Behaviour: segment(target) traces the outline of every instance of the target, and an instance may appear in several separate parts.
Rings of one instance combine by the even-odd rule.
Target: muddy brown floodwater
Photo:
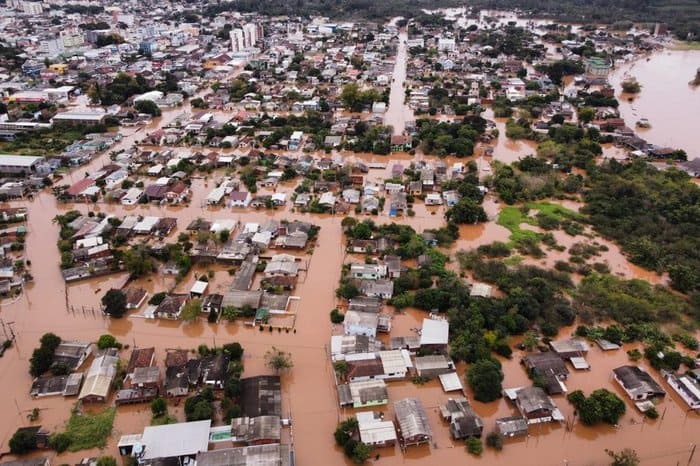
[[[29,358],[41,335],[49,330],[68,340],[95,341],[102,333],[111,333],[125,344],[141,347],[155,346],[160,367],[167,348],[195,349],[199,344],[218,345],[238,340],[245,348],[245,376],[265,374],[264,353],[273,345],[292,353],[295,368],[283,378],[283,412],[294,419],[293,438],[299,465],[349,464],[333,441],[332,433],[338,420],[353,413],[338,408],[327,348],[333,331],[327,313],[338,304],[334,295],[343,262],[351,260],[344,251],[340,224],[342,216],[298,214],[289,207],[275,211],[236,210],[204,207],[204,199],[221,174],[193,180],[191,203],[181,206],[142,205],[131,207],[109,204],[58,204],[47,190],[30,200],[10,202],[10,206],[27,206],[29,214],[26,254],[35,280],[16,301],[2,303],[0,318],[12,324],[18,341],[0,360],[4,394],[0,399],[0,450],[6,451],[9,438],[18,427],[28,425],[27,415],[34,407],[42,410],[38,423],[50,431],[62,430],[74,401],[59,397],[30,399]],[[259,222],[271,217],[306,220],[322,227],[307,271],[294,293],[301,298],[294,306],[297,313],[294,333],[262,332],[239,323],[208,324],[204,318],[195,324],[143,319],[135,312],[123,319],[109,319],[92,312],[107,289],[121,286],[127,278],[125,273],[65,285],[58,266],[60,259],[56,244],[58,227],[51,218],[72,208],[85,213],[91,210],[119,216],[130,214],[171,216],[178,218],[178,228],[166,239],[171,243],[190,221],[200,216],[207,219],[234,218],[242,222]],[[403,397],[418,396],[427,408],[435,438],[433,447],[411,448],[404,454],[398,448],[377,450],[381,458],[375,463],[391,466],[405,463],[431,465],[478,461],[483,464],[556,465],[605,465],[604,448],[618,449],[628,446],[637,449],[647,465],[687,464],[689,446],[700,438],[700,417],[686,414],[680,401],[672,393],[659,406],[664,419],[635,425],[631,421],[641,419],[631,404],[619,427],[587,428],[577,424],[571,433],[558,425],[535,427],[527,439],[508,441],[500,454],[487,449],[480,460],[468,456],[462,444],[450,441],[448,428],[439,418],[437,406],[448,398],[435,381],[419,387],[408,381],[388,384],[391,402]],[[55,464],[76,463],[83,457],[105,454],[117,456],[116,442],[121,434],[141,432],[151,419],[147,404],[118,408],[114,429],[105,449],[60,454],[53,460]],[[610,380],[610,369],[627,362],[625,352],[604,353],[594,348],[588,358],[593,368],[590,372],[572,374],[568,386],[589,391],[601,387],[617,390]],[[497,240],[506,241],[510,232],[494,223],[501,206],[488,196],[484,205],[491,221],[481,225],[463,225],[454,250],[468,249]],[[416,216],[396,220],[420,230],[442,226],[444,207],[428,208],[416,202]],[[384,170],[371,170],[370,179],[385,179],[395,162],[407,166],[412,158],[404,153],[383,157],[367,154],[341,154],[348,158],[387,163]],[[212,290],[224,290],[231,281],[225,266],[196,267],[175,289],[186,290],[196,275],[213,270]],[[112,150],[125,149],[187,108],[167,112],[144,130],[123,129],[125,136]],[[484,418],[486,432],[493,430],[495,419],[515,412],[503,401],[488,404],[474,403],[475,409]],[[410,309],[395,317],[393,335],[408,335],[420,326],[425,313]],[[529,383],[516,355],[512,360],[503,361],[507,387]],[[135,282],[153,293],[177,286],[173,279],[156,275]],[[108,154],[103,154],[65,178],[65,182],[76,181],[107,162]],[[573,413],[561,396],[555,401],[568,417]],[[526,155],[535,148],[525,145],[509,153]],[[183,421],[182,406],[170,406],[170,412]],[[395,221],[384,214],[371,218],[380,224]],[[624,261],[619,249],[610,253]],[[280,189],[291,191],[293,185],[283,185]],[[391,405],[383,409],[392,415]],[[466,367],[459,366],[460,377]]]
[[[631,128],[640,118],[648,118],[652,128],[639,130],[639,135],[651,143],[687,150],[689,159],[700,157],[700,140],[697,136],[698,120],[700,113],[700,88],[689,85],[700,65],[700,51],[694,50],[687,51],[665,50],[651,55],[620,66],[611,76],[611,81],[617,91],[621,92],[621,83],[627,76],[636,78],[642,86],[641,92],[635,96],[622,93],[617,96],[620,103],[619,109],[622,116]]]
[[[393,134],[398,135],[403,134],[405,128],[406,122],[413,119],[413,112],[405,103],[405,91],[404,85],[406,80],[407,58],[407,47],[406,43],[407,37],[407,32],[402,29],[398,36],[397,52],[395,58],[395,63],[390,90],[389,104],[385,116],[385,124],[393,127]]]

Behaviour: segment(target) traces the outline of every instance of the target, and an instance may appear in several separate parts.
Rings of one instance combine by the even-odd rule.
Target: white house
[[[351,275],[353,278],[364,279],[378,279],[385,278],[387,274],[387,269],[386,265],[376,264],[352,264],[350,270]]]
[[[232,191],[229,196],[229,200],[228,201],[229,207],[240,207],[244,208],[248,207],[252,199],[252,197],[250,193],[246,191]]]
[[[127,192],[121,200],[121,205],[134,205],[139,202],[143,195],[143,190],[135,187],[131,187]]]
[[[678,375],[671,373],[667,373],[665,379],[671,388],[683,399],[690,409],[696,410],[700,410],[700,383],[687,374]]]

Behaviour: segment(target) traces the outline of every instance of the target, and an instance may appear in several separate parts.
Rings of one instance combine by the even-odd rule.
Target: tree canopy
[[[480,359],[469,367],[467,374],[467,380],[474,393],[474,397],[477,401],[486,402],[493,401],[501,397],[502,387],[502,382],[504,378],[500,363],[493,359]]]
[[[121,318],[126,312],[127,298],[124,292],[114,288],[107,291],[107,293],[102,297],[101,301],[104,308],[104,312],[112,317]]]

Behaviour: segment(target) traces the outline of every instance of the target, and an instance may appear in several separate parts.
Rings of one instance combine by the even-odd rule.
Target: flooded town
[[[382,14],[372,9],[339,15],[336,6],[295,12],[243,2],[89,2],[8,0],[0,6],[0,375],[0,466],[242,466],[452,464],[700,466],[700,139],[700,45],[689,23],[620,20],[576,22],[536,11],[430,7]]]

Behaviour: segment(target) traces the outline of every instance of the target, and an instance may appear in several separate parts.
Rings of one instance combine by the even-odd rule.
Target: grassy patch
[[[673,45],[669,47],[671,50],[682,51],[687,51],[700,50],[700,41],[676,41]]]
[[[506,228],[511,232],[510,239],[510,246],[527,241],[534,241],[539,242],[542,238],[543,234],[535,231],[527,230],[521,228],[521,224],[527,224],[535,226],[540,226],[537,218],[530,216],[523,212],[520,207],[509,206],[502,209],[496,223]],[[543,202],[531,202],[524,205],[529,210],[535,210],[542,214],[560,221],[565,220],[581,220],[583,217],[579,214],[558,204]]]
[[[102,448],[106,445],[106,440],[111,433],[116,412],[116,409],[112,407],[96,414],[79,413],[78,409],[74,409],[69,420],[66,427],[66,433],[70,439],[69,451],[73,452],[85,449]]]
[[[524,258],[520,255],[513,255],[503,260],[503,263],[508,266],[514,266],[520,264],[523,260]]]

